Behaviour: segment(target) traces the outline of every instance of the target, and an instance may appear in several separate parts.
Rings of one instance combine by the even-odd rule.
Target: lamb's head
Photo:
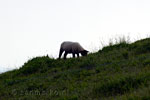
[[[81,53],[82,56],[87,56],[87,55],[89,51],[85,50],[81,51]]]

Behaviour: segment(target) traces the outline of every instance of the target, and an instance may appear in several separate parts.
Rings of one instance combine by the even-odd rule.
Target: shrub
[[[51,63],[55,60],[48,57],[35,57],[37,58],[33,58],[33,59],[28,61],[28,62],[24,64],[24,66],[20,68],[20,74],[26,74],[26,75],[34,73],[38,71],[45,72],[48,67],[51,67],[52,64]]]

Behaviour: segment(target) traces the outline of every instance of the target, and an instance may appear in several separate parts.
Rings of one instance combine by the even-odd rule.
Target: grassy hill
[[[140,40],[130,44],[124,41],[116,44],[105,47],[101,50],[95,53],[90,54],[85,57],[75,58],[71,58],[66,60],[60,59],[62,60],[56,60],[45,56],[43,57],[37,57],[32,59],[27,62],[19,69],[0,74],[0,100],[150,100],[150,38]]]

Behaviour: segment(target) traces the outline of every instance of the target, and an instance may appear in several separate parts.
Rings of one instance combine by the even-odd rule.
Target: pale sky
[[[0,3],[0,50],[0,72],[12,69],[21,67],[27,60],[32,58],[38,56],[48,55],[57,58],[58,56],[59,49],[61,42],[66,41],[74,41],[78,42],[86,49],[92,52],[95,51],[101,47],[101,42],[107,45],[110,38],[114,38],[118,36],[130,36],[132,41],[143,38],[149,36],[150,32],[150,0],[1,0]]]

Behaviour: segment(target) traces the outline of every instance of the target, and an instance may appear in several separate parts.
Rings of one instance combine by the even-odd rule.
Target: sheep
[[[63,52],[65,51],[64,55],[64,59],[66,59],[67,54],[72,53],[73,57],[74,58],[75,58],[75,54],[77,54],[77,57],[79,57],[79,53],[81,53],[82,56],[86,56],[89,51],[85,50],[78,42],[74,42],[66,41],[62,43],[60,47],[59,55],[59,59],[60,59]]]

